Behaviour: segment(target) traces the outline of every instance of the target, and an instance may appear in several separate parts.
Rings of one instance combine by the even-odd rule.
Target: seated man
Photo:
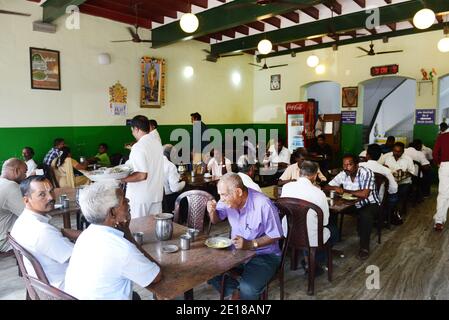
[[[53,147],[51,148],[45,156],[43,162],[45,166],[50,167],[53,160],[58,157],[60,152],[65,145],[65,142],[63,138],[56,138],[54,141]]]
[[[381,147],[377,144],[370,144],[367,149],[366,156],[367,161],[358,164],[360,165],[358,166],[370,169],[375,173],[378,173],[384,176],[388,179],[388,194],[385,190],[384,185],[381,186],[380,190],[378,190],[379,194],[379,201],[382,202],[384,196],[388,197],[389,208],[392,210],[397,203],[398,199],[397,191],[398,193],[398,185],[392,174],[390,170],[377,162],[381,156]],[[390,211],[386,214],[392,215],[390,223],[397,225],[402,224],[402,220],[400,216],[396,216]]]
[[[290,161],[291,153],[284,145],[284,141],[280,136],[277,141],[273,144],[270,147],[264,160],[263,161],[264,164],[272,163],[279,166],[284,168],[290,165]]]
[[[325,193],[319,188],[314,185],[316,179],[318,174],[318,164],[310,161],[303,161],[301,164],[298,180],[294,182],[290,182],[285,185],[282,190],[281,198],[286,197],[296,198],[308,201],[320,207],[323,213],[323,226],[327,226],[329,221],[329,207]],[[318,221],[316,212],[310,209],[307,215],[307,227],[310,247],[314,247],[318,246]],[[326,243],[329,239],[331,235],[329,228],[323,227],[323,243]],[[285,217],[282,221],[282,225],[285,237],[287,234],[287,221]],[[317,259],[320,263],[324,262],[325,255],[321,254],[325,252],[320,251]],[[335,235],[337,231],[335,227],[336,223],[333,223],[332,233]]]
[[[171,161],[171,154],[173,147],[171,144],[163,145],[164,161],[164,188],[163,211],[166,212],[173,212],[176,199],[184,188],[186,183],[185,181],[180,181],[180,176],[175,165]]]
[[[22,156],[27,166],[26,178],[27,177],[31,176],[29,175],[34,175],[37,168],[38,167],[36,163],[33,159],[34,154],[34,150],[30,147],[25,147],[22,151]]]
[[[65,278],[65,291],[78,299],[113,300],[111,299],[129,300],[133,297],[132,282],[147,288],[152,283],[158,282],[161,278],[160,266],[137,244],[132,235],[129,226],[131,217],[129,211],[128,201],[117,183],[108,181],[92,184],[80,191],[79,201],[83,214],[90,224],[79,237],[74,247]]]
[[[55,200],[52,183],[44,176],[32,176],[21,182],[20,187],[25,204],[25,209],[15,223],[12,229],[11,234],[19,244],[32,253],[41,265],[51,285],[64,290],[64,279],[69,260],[71,256],[73,248],[73,243],[69,240],[76,240],[81,231],[66,229],[58,229],[48,222],[52,218],[46,214],[54,209]],[[34,271],[29,261],[25,259],[25,268],[34,276]]]
[[[231,232],[234,246],[238,250],[256,250],[256,256],[240,267],[242,274],[240,281],[229,277],[225,279],[224,289],[225,297],[231,296],[235,299],[253,300],[258,299],[267,283],[275,273],[280,263],[281,255],[278,241],[281,237],[281,225],[277,208],[264,194],[245,187],[240,177],[234,173],[228,173],[221,178],[217,186],[220,199],[218,204],[214,201],[208,201],[207,208],[212,223],[216,223],[227,218],[231,226]],[[209,281],[215,288],[220,289],[221,276],[217,276]]]
[[[244,185],[248,188],[250,188],[259,192],[262,192],[260,186],[253,181],[254,176],[255,172],[255,165],[253,164],[245,163],[238,167],[238,174],[240,177]]]
[[[419,186],[423,197],[427,197],[430,196],[430,191],[432,180],[432,170],[431,163],[433,159],[432,154],[432,149],[429,148],[423,145],[422,141],[419,139],[415,139],[407,149],[405,149],[405,154],[411,157],[413,161],[420,163],[422,171],[420,177]],[[419,168],[415,164],[415,172],[418,173]]]
[[[333,156],[333,152],[331,146],[325,142],[325,136],[326,135],[322,134],[318,136],[317,137],[316,142],[310,147],[308,151],[310,155],[317,156],[322,156],[324,160],[321,160],[318,162],[322,171],[327,172],[330,168],[330,166],[332,162]]]
[[[327,190],[334,190],[339,194],[348,193],[359,198],[361,200],[355,204],[358,218],[358,231],[360,239],[360,248],[358,257],[363,260],[368,258],[369,254],[370,236],[373,225],[374,217],[378,212],[380,203],[375,185],[375,177],[373,172],[369,169],[358,166],[358,157],[350,154],[343,156],[343,171],[338,174],[334,179],[329,182],[329,186],[326,187]]]
[[[410,189],[412,182],[412,176],[416,175],[414,166],[413,161],[410,157],[404,154],[405,145],[401,142],[394,143],[393,151],[384,155],[384,157],[379,158],[379,162],[387,167],[392,171],[393,175],[399,177],[404,176],[406,177],[401,179],[398,183],[399,210],[401,214],[405,214],[406,203],[406,199]]]
[[[308,154],[307,150],[304,148],[298,148],[294,151],[293,155],[296,163],[289,165],[282,175],[279,177],[278,185],[281,186],[289,182],[293,181],[297,181],[300,176],[300,169],[301,165],[306,158]],[[324,182],[328,180],[327,179],[320,170],[318,167],[317,177],[320,182]]]
[[[213,154],[213,156],[209,161],[207,165],[207,170],[211,172],[212,176],[216,176],[219,177],[227,173],[233,172],[232,171],[232,163],[230,159],[226,158],[224,154],[217,149],[213,149],[211,152],[211,157]]]
[[[156,120],[152,119],[149,119],[150,129],[150,133],[148,133],[160,142],[161,142],[161,139],[159,133],[157,129],[158,128],[158,124]]]
[[[11,158],[4,162],[2,168],[0,179],[0,252],[6,252],[12,249],[7,241],[7,233],[10,232],[17,218],[22,212],[24,208],[23,199],[20,190],[19,183],[26,178],[27,165],[23,161],[15,158]]]
[[[105,143],[101,143],[98,148],[98,152],[93,158],[89,159],[88,160],[89,163],[97,163],[99,166],[104,167],[109,167],[111,166],[111,162],[108,153],[108,145]]]

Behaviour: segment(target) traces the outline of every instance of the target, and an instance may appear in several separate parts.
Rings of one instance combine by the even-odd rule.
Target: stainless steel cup
[[[69,199],[65,198],[67,199],[64,199],[63,203],[63,207],[64,209],[68,209],[70,205],[69,203]]]
[[[330,198],[332,199],[336,198],[335,197],[336,192],[332,190],[331,192],[330,190]]]
[[[191,242],[194,242],[196,237],[199,233],[199,230],[193,228],[189,228],[188,230],[188,234],[191,238]]]
[[[64,200],[67,199],[67,195],[66,194],[62,194],[61,196],[60,194],[59,200],[61,204],[64,204]]]
[[[143,243],[143,239],[144,233],[142,232],[135,232],[137,233],[133,233],[133,236],[136,242],[140,245],[144,244]]]
[[[186,234],[180,237],[180,244],[181,250],[189,250],[190,248],[190,243],[191,239],[190,235]]]

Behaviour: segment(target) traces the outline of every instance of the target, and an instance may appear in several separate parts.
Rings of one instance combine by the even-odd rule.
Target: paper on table
[[[329,122],[325,122],[324,130],[324,134],[332,134],[333,132],[333,122],[331,121],[327,121]]]

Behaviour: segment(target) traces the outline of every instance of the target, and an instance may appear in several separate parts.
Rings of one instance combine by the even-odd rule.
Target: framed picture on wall
[[[141,57],[141,99],[140,104],[142,108],[158,108],[165,104],[165,60],[163,59],[148,57]]]
[[[59,51],[37,48],[30,47],[30,65],[31,87],[33,89],[56,90],[61,90],[60,73],[60,55]]]
[[[270,84],[270,90],[280,90],[281,86],[281,75],[279,74],[274,74],[276,75],[271,75]]]
[[[342,107],[347,108],[357,107],[358,101],[358,87],[343,87],[342,90]]]

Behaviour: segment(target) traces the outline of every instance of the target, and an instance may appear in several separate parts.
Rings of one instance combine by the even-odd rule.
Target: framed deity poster
[[[59,51],[44,49],[30,47],[30,65],[31,87],[33,89],[56,90],[61,90],[60,73],[60,55]]]
[[[344,108],[348,108],[357,107],[358,101],[358,87],[343,87],[342,90],[342,107]]]
[[[281,75],[279,74],[274,74],[276,75],[271,75],[270,84],[270,90],[280,90],[281,88]]]
[[[148,57],[141,57],[141,97],[140,106],[143,108],[158,108],[165,104],[165,60],[163,59]]]

